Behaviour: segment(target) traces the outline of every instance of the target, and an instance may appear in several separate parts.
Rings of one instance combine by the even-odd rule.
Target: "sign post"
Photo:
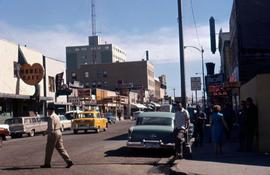
[[[196,101],[195,99],[196,105],[198,101],[197,98],[197,91],[200,90],[201,90],[201,77],[191,77],[191,90],[194,91],[195,91],[195,97]]]

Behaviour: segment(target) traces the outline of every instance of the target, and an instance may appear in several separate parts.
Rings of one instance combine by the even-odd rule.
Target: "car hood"
[[[3,128],[9,130],[9,125],[5,124],[0,124],[0,128]]]

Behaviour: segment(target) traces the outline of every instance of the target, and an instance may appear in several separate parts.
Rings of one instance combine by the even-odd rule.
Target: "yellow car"
[[[98,132],[102,131],[100,130],[106,131],[108,127],[108,121],[107,119],[102,117],[99,112],[95,111],[87,111],[79,113],[79,118],[72,120],[72,127],[74,134],[77,134],[79,130],[84,130],[85,134],[88,130],[93,130],[98,133]]]

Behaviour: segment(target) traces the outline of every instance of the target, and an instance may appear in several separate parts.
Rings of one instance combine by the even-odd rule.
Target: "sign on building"
[[[201,77],[191,77],[191,89],[192,91],[196,91],[201,90]]]

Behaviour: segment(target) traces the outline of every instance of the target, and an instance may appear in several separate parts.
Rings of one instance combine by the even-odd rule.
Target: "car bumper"
[[[18,131],[10,131],[10,135],[19,134],[25,134],[26,132],[22,130]]]
[[[72,128],[74,130],[95,130],[98,128],[94,126],[81,126]]]
[[[134,142],[128,141],[127,143],[127,147],[132,148],[138,148],[153,149],[151,148],[157,149],[161,148],[170,149],[174,148],[175,144],[173,143],[163,143],[162,141],[150,140],[152,141],[148,140],[144,140],[141,142]]]

